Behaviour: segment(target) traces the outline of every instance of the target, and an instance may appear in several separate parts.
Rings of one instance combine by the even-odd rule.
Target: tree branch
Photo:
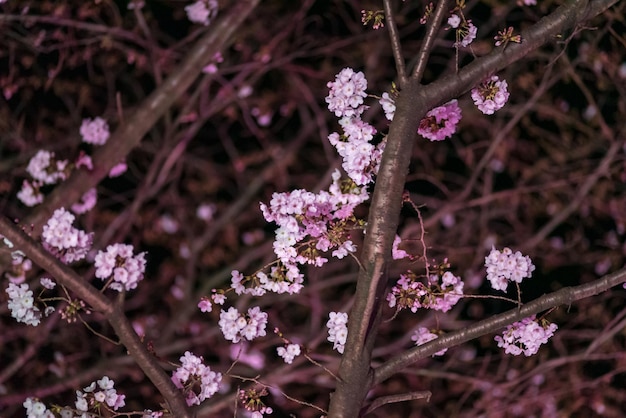
[[[380,383],[418,360],[425,358],[445,348],[449,348],[496,331],[510,324],[551,308],[563,305],[569,305],[578,300],[596,295],[622,283],[626,282],[626,268],[589,283],[577,286],[563,288],[559,290],[542,296],[524,305],[520,308],[515,308],[501,314],[485,319],[463,329],[440,337],[425,344],[412,348],[406,352],[383,363],[374,370],[374,383]]]
[[[391,0],[383,0],[385,17],[387,28],[388,28],[393,56],[396,64],[396,70],[398,74],[399,85],[402,89],[407,82],[406,68],[401,46],[399,33],[396,26],[394,14],[391,3]]]

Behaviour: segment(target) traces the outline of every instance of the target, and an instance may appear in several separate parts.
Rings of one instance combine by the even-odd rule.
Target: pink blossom
[[[198,23],[207,26],[209,25],[212,19],[214,19],[217,14],[218,8],[218,4],[217,0],[199,0],[190,5],[185,7],[185,11],[189,20],[194,23]]]
[[[363,104],[363,100],[367,95],[365,91],[367,87],[367,81],[362,72],[355,73],[353,69],[349,68],[345,68],[337,74],[334,82],[328,82],[326,86],[330,89],[329,94],[325,99],[328,104],[328,109],[338,117],[347,117],[360,116],[366,107]]]
[[[97,193],[95,188],[91,188],[84,194],[78,202],[73,204],[71,207],[72,212],[79,214],[83,214],[91,210],[96,205],[97,201]]]
[[[546,343],[558,328],[556,324],[553,324],[546,321],[541,321],[541,324],[537,321],[534,315],[508,326],[501,336],[497,336],[494,338],[499,347],[505,348],[505,353],[515,355],[521,355],[523,352],[525,356],[530,356],[536,353],[541,345]]]
[[[290,364],[293,362],[294,358],[300,355],[301,351],[300,345],[291,343],[293,344],[286,344],[283,346],[277,347],[277,354],[282,357],[286,364]]]
[[[414,333],[411,338],[411,340],[415,341],[415,345],[418,346],[422,345],[428,342],[438,338],[438,335],[432,332],[427,328],[423,327],[419,327]],[[442,356],[447,351],[447,347],[433,354],[433,356]]]
[[[127,164],[124,162],[120,162],[111,168],[108,174],[109,177],[112,178],[120,176],[122,174],[127,171]]]
[[[95,258],[95,264],[96,269],[95,276],[105,281],[113,279],[110,288],[119,292],[123,290],[131,290],[136,288],[139,281],[143,279],[146,264],[145,253],[140,253],[133,256],[133,246],[124,244],[115,244],[107,246],[106,251],[99,251]]]
[[[443,140],[451,136],[456,131],[456,127],[461,118],[461,109],[459,108],[457,100],[453,100],[443,105],[435,108],[429,111],[419,124],[418,133],[424,137],[432,141],[436,141]]]
[[[476,106],[485,114],[492,114],[504,106],[509,98],[509,94],[507,88],[508,85],[505,79],[500,81],[498,77],[494,75],[489,79],[477,87],[471,90],[471,96]]]
[[[457,42],[453,45],[456,47],[466,47],[470,45],[476,37],[477,33],[477,28],[470,20],[466,20],[459,25],[456,29]]]
[[[39,150],[31,159],[26,169],[32,178],[43,184],[54,184],[61,180],[66,180],[66,175],[65,170],[69,163],[65,160],[54,160],[54,152]]]
[[[24,179],[21,190],[17,194],[18,199],[25,205],[29,207],[35,206],[43,202],[44,197],[39,188],[42,184],[38,181],[30,182]]]
[[[198,308],[202,311],[200,312],[208,313],[212,311],[212,305],[210,299],[204,297],[203,296],[198,304]]]
[[[383,109],[385,116],[388,120],[392,121],[395,113],[396,107],[395,102],[388,92],[384,92],[379,102]]]
[[[54,212],[52,216],[43,227],[42,236],[42,244],[47,250],[58,258],[64,263],[71,263],[83,259],[91,248],[93,238],[93,234],[88,234],[72,226],[75,216],[63,208],[59,208]]]
[[[427,284],[422,283],[413,272],[409,272],[401,276],[387,295],[387,300],[390,307],[400,309],[408,308],[414,313],[421,308],[437,310],[444,312],[448,311],[463,297],[463,292],[464,284],[459,277],[455,276],[450,272],[445,272],[440,277],[435,274],[431,274],[427,281]]]
[[[339,353],[343,354],[347,337],[347,331],[348,314],[341,312],[329,312],[329,319],[326,325],[328,329],[329,336],[327,338],[328,342],[333,342],[333,349],[337,350]]]
[[[447,22],[450,27],[454,29],[458,28],[461,22],[461,18],[456,14],[453,14],[448,18]]]
[[[19,286],[13,283],[9,283],[6,292],[9,298],[8,307],[11,312],[11,316],[20,322],[33,326],[39,325],[41,317],[41,313],[38,307],[34,303],[35,301],[32,290],[30,290],[28,284],[23,283]]]
[[[80,128],[80,132],[83,142],[98,145],[104,145],[110,137],[109,127],[106,121],[102,117],[97,117],[93,119],[87,118],[83,120]]]
[[[185,389],[184,393],[186,400],[188,406],[194,405],[198,405],[205,400],[213,396],[219,389],[223,374],[214,372],[207,366],[203,364],[203,358],[194,355],[187,350],[184,355],[180,359],[181,365],[173,372],[171,380],[178,389]]]
[[[506,291],[509,280],[520,284],[524,278],[530,278],[535,268],[531,260],[528,256],[524,256],[518,251],[514,253],[510,248],[505,248],[501,251],[497,250],[494,247],[485,259],[485,265],[487,273],[487,278],[490,282],[493,289],[498,290]]]
[[[226,311],[222,310],[220,316],[219,325],[225,338],[230,341],[236,343],[243,339],[250,341],[258,337],[266,336],[265,330],[267,323],[267,313],[262,312],[258,307],[249,308],[246,316],[239,313],[236,308],[232,307]]]
[[[401,242],[401,237],[398,235],[396,235],[393,242],[392,247],[392,258],[395,260],[401,259],[409,257],[409,254],[405,251],[401,249],[398,248]]]

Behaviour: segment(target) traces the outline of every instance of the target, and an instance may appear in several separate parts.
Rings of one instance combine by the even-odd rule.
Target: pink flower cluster
[[[328,328],[329,335],[327,339],[328,341],[333,343],[333,349],[337,350],[339,353],[343,354],[347,338],[348,328],[347,330],[348,315],[347,313],[339,312],[329,312],[329,319],[326,324]]]
[[[329,95],[324,99],[328,105],[328,109],[338,117],[351,117],[360,116],[366,108],[363,104],[363,99],[368,95],[365,91],[367,87],[367,81],[362,72],[355,73],[353,69],[349,68],[345,68],[337,74],[334,82],[328,82],[327,86],[330,90]]]
[[[353,243],[349,239],[348,233],[354,223],[350,218],[355,207],[368,198],[367,193],[363,188],[356,187],[353,183],[347,187],[339,181],[340,174],[337,170],[333,175],[334,182],[330,187],[329,192],[323,190],[317,194],[301,189],[286,193],[273,193],[269,207],[261,203],[261,210],[267,222],[276,222],[279,226],[275,233],[274,249],[275,253],[287,270],[295,274],[295,270],[290,270],[297,264],[314,264],[321,267],[328,260],[319,253],[334,250],[333,255],[342,256],[355,250]]]
[[[95,188],[91,188],[84,194],[78,202],[74,203],[71,207],[72,212],[76,214],[83,214],[89,212],[94,207],[97,202],[97,193]]]
[[[501,251],[497,250],[494,247],[485,259],[485,265],[487,273],[487,278],[491,283],[492,289],[506,291],[509,280],[520,284],[524,278],[530,278],[535,268],[531,260],[528,256],[524,256],[518,251],[514,253],[510,248],[505,248]]]
[[[31,159],[26,169],[33,179],[37,181],[41,184],[54,184],[61,180],[66,180],[66,175],[65,171],[68,165],[68,160],[55,160],[53,152],[43,150],[39,150]]]
[[[203,312],[207,313],[212,312],[212,303],[219,305],[223,305],[226,300],[226,296],[222,293],[216,293],[211,294],[211,300],[207,297],[202,297],[198,304],[198,308]]]
[[[23,402],[23,406],[26,410],[26,414],[28,418],[55,418],[55,416],[52,412],[48,410],[44,403],[41,402],[34,398],[30,397]],[[69,416],[73,417],[73,414],[69,415]]]
[[[214,372],[207,366],[203,364],[203,358],[194,355],[187,350],[182,357],[180,357],[181,366],[174,371],[171,379],[176,387],[183,390],[186,400],[188,406],[194,405],[198,405],[205,400],[211,397],[218,391],[222,378],[222,374]]]
[[[342,167],[355,184],[361,186],[369,184],[373,181],[373,177],[378,171],[385,142],[381,142],[377,147],[370,142],[376,133],[376,129],[372,126],[358,118],[342,118],[339,122],[344,131],[344,135],[333,133],[327,137],[329,141],[336,149],[338,153],[343,159]]]
[[[426,285],[419,281],[416,275],[409,271],[407,274],[401,275],[396,284],[387,295],[387,300],[390,307],[400,309],[408,308],[414,313],[420,308],[432,309],[447,312],[460,300],[463,295],[464,284],[459,277],[455,276],[450,272],[445,272],[440,277],[436,274],[431,274]]]
[[[277,354],[282,357],[286,364],[291,364],[295,358],[301,354],[301,348],[299,344],[295,344],[286,344],[283,346],[277,347]]]
[[[26,170],[32,178],[32,182],[24,180],[22,188],[17,195],[18,199],[27,206],[31,207],[43,202],[43,196],[39,189],[44,185],[50,185],[66,179],[68,174],[69,164],[67,160],[55,160],[53,152],[43,150],[39,150],[30,160]]]
[[[74,215],[63,208],[59,208],[54,212],[52,216],[43,227],[42,238],[42,244],[47,250],[64,263],[71,263],[83,259],[87,254],[91,248],[93,238],[93,234],[88,234],[72,226],[75,219]]]
[[[250,308],[245,316],[239,312],[236,308],[232,307],[227,311],[221,310],[220,316],[219,325],[225,338],[233,343],[237,343],[244,338],[249,341],[266,335],[267,313],[261,311],[259,307]]]
[[[457,40],[454,45],[456,47],[466,47],[470,45],[476,37],[477,32],[477,28],[472,22],[457,14],[453,14],[448,18],[447,22],[450,28],[455,29],[456,33],[456,38]]]
[[[99,251],[95,258],[95,265],[96,269],[95,276],[103,281],[112,279],[113,283],[110,284],[110,288],[119,292],[123,290],[131,290],[136,288],[139,281],[143,279],[146,264],[145,253],[133,254],[134,249],[132,245],[122,244],[115,244],[107,246],[106,251]]]
[[[34,299],[32,290],[30,290],[28,284],[23,283],[19,286],[13,283],[9,283],[6,292],[9,298],[8,307],[10,309],[12,317],[18,321],[28,325],[35,326],[39,325],[41,317],[41,313],[38,307],[34,305]]]
[[[98,145],[104,145],[110,137],[109,127],[106,121],[102,117],[97,117],[93,119],[87,118],[83,120],[79,131],[83,142]]]
[[[194,23],[198,23],[207,26],[209,25],[212,19],[214,19],[217,14],[218,8],[218,4],[217,0],[198,0],[192,4],[185,7],[185,11],[189,20]]]
[[[438,335],[432,332],[427,328],[423,327],[419,327],[414,333],[411,338],[411,340],[415,341],[415,345],[418,346],[422,345],[428,342],[438,338]],[[433,356],[442,356],[447,351],[447,347],[433,354]]]
[[[285,293],[294,294],[299,293],[303,286],[303,276],[295,265],[287,265],[279,262],[277,266],[272,266],[269,275],[260,271],[251,276],[245,277],[238,271],[234,269],[231,273],[231,286],[237,295],[245,294],[249,294],[253,296],[263,296],[266,292]],[[249,287],[245,287],[246,282],[252,285]]]
[[[471,96],[475,104],[482,113],[490,115],[494,113],[505,105],[509,98],[509,94],[507,89],[508,85],[506,80],[499,80],[498,76],[494,75],[482,83],[477,87],[471,90]]]
[[[395,113],[396,107],[394,99],[386,92],[384,92],[379,102],[385,114],[385,116],[389,121],[393,120]]]
[[[77,400],[75,404],[77,409],[83,412],[87,412],[90,407],[95,411],[99,410],[101,404],[105,404],[114,410],[117,410],[125,405],[125,395],[121,395],[117,393],[114,387],[114,381],[105,376],[96,382],[93,382],[82,390],[85,392],[77,391],[76,390]]]
[[[541,345],[547,343],[550,337],[552,337],[557,329],[557,325],[546,321],[539,324],[534,315],[508,326],[501,336],[497,336],[494,338],[499,347],[505,348],[505,353],[519,356],[522,352],[526,356],[530,356],[536,353]]]
[[[426,115],[420,122],[418,129],[418,134],[432,141],[440,141],[452,136],[456,130],[456,126],[461,119],[461,110],[458,104],[457,100],[453,100],[443,105],[435,108],[429,111]]]

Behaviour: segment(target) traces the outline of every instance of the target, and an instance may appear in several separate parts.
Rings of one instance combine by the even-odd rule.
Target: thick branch
[[[380,383],[418,360],[425,358],[443,349],[452,347],[490,333],[493,333],[510,324],[551,308],[563,305],[570,305],[575,301],[596,295],[622,283],[626,282],[626,268],[587,284],[563,288],[559,290],[542,296],[524,305],[520,308],[515,308],[501,314],[483,320],[463,329],[440,337],[423,345],[411,349],[399,356],[391,359],[381,365],[374,370],[374,383]]]

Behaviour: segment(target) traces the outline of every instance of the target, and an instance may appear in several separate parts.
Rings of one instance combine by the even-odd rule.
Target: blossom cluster
[[[84,412],[88,411],[90,407],[94,410],[99,410],[101,404],[105,404],[114,410],[117,410],[125,405],[125,395],[121,394],[118,394],[114,386],[114,381],[106,376],[102,376],[104,377],[92,383],[81,391],[76,391],[77,399],[75,405],[77,410]]]
[[[64,263],[71,263],[83,259],[87,254],[91,248],[93,239],[93,234],[88,234],[83,231],[73,227],[75,216],[62,207],[54,211],[52,216],[43,227],[42,238],[42,244],[47,250]]]
[[[406,274],[400,275],[400,277],[392,289],[387,295],[387,300],[390,307],[400,309],[408,308],[415,313],[418,309],[423,308],[437,310],[444,312],[448,311],[463,297],[463,292],[464,284],[459,277],[455,276],[450,272],[444,272],[441,276],[438,274],[430,274],[427,281],[424,285],[412,271]]]
[[[531,260],[528,256],[524,256],[518,251],[514,253],[510,248],[505,248],[501,251],[492,248],[491,252],[485,259],[485,265],[487,273],[487,278],[490,282],[493,289],[498,290],[506,291],[509,280],[520,284],[524,278],[530,278],[535,268]]]
[[[238,343],[241,339],[245,339],[249,341],[266,335],[267,313],[261,311],[259,307],[255,307],[249,308],[246,315],[241,314],[236,308],[230,307],[227,311],[221,310],[220,316],[219,325],[225,338],[234,343]]]
[[[427,328],[423,327],[419,327],[412,335],[411,340],[415,341],[415,345],[418,346],[422,345],[428,342],[438,338],[438,335],[432,332]],[[447,347],[433,354],[433,356],[442,356],[447,351]]]
[[[28,284],[24,283],[17,285],[13,283],[9,283],[6,292],[9,298],[8,307],[10,309],[12,317],[16,319],[18,322],[22,322],[28,325],[35,326],[39,325],[41,317],[41,313],[38,307],[34,305],[34,299],[32,290],[30,290]]]
[[[326,324],[329,335],[327,339],[328,341],[333,343],[333,349],[337,350],[339,353],[343,354],[347,337],[348,328],[347,330],[348,315],[347,313],[339,312],[329,312],[329,319]]]
[[[207,297],[202,297],[198,304],[198,308],[203,312],[208,313],[212,312],[212,307],[213,303],[219,305],[223,305],[226,300],[226,296],[222,293],[216,292],[212,294],[210,299]]]
[[[556,324],[550,323],[544,320],[539,323],[534,315],[517,322],[513,323],[506,328],[502,335],[494,338],[499,347],[505,348],[505,353],[516,355],[524,354],[526,356],[534,355],[542,344],[545,344],[558,328]]]
[[[355,184],[359,186],[367,185],[373,181],[373,176],[377,173],[384,148],[385,142],[381,142],[378,146],[370,143],[376,133],[376,129],[372,126],[358,118],[343,117],[339,122],[345,134],[341,135],[335,132],[328,136],[329,142],[336,148],[339,155],[343,158],[342,167]]]
[[[207,26],[210,24],[211,20],[215,18],[217,14],[218,8],[218,4],[217,0],[199,0],[185,7],[185,11],[189,20],[194,23],[198,23]]]
[[[333,251],[331,255],[341,258],[356,249],[349,237],[349,231],[359,225],[352,215],[354,208],[368,198],[366,189],[357,187],[352,181],[340,181],[340,173],[335,171],[329,191],[322,191],[315,193],[300,189],[285,193],[273,193],[269,206],[261,203],[261,210],[267,222],[276,222],[279,226],[275,232],[274,251],[289,275],[295,276],[297,283],[302,279],[293,267],[297,264],[314,264],[321,267],[328,260],[319,253]],[[286,278],[294,281],[291,277]]]
[[[222,374],[213,371],[207,366],[203,364],[203,358],[196,356],[187,350],[180,358],[181,366],[176,369],[172,374],[171,380],[177,388],[182,389],[188,406],[194,405],[198,405],[205,400],[211,397],[218,391],[222,378]]]
[[[103,280],[107,280],[112,279],[113,283],[108,287],[119,292],[123,290],[131,290],[136,288],[139,281],[143,279],[146,264],[145,253],[133,254],[134,249],[132,245],[122,244],[114,244],[108,246],[105,251],[99,251],[95,258],[95,265],[96,269],[95,276]]]
[[[245,276],[240,272],[234,269],[231,273],[231,287],[237,295],[248,294],[255,296],[261,296],[268,292],[295,294],[299,293],[303,286],[304,277],[295,264],[289,263],[289,264],[279,261],[276,265],[271,267],[269,275],[260,271],[251,276]],[[248,282],[250,287],[244,286]],[[224,303],[218,303],[214,297],[214,302],[220,304]]]
[[[281,346],[277,347],[277,353],[287,364],[291,364],[295,358],[301,354],[301,348],[299,344],[290,343],[292,344],[285,344],[285,346]]]
[[[473,24],[471,20],[467,20],[462,14],[453,14],[449,17],[447,22],[451,29],[455,29],[456,35],[456,41],[454,45],[456,47],[466,47],[470,45],[476,37],[477,31],[477,27]]]
[[[494,113],[505,105],[509,98],[508,85],[506,80],[500,80],[498,76],[494,75],[482,83],[477,87],[471,90],[471,96],[475,104],[482,113],[490,115]]]
[[[270,407],[266,406],[261,398],[268,395],[267,389],[265,387],[260,390],[255,389],[241,390],[239,392],[239,397],[246,411],[250,412],[250,418],[262,418],[266,414],[272,414],[274,410]]]
[[[384,92],[379,100],[379,102],[385,114],[385,117],[390,121],[392,121],[394,117],[396,108],[395,101],[388,92]]]
[[[102,117],[97,117],[93,119],[87,118],[83,120],[79,131],[83,142],[98,145],[104,145],[110,137],[109,127],[106,121]]]
[[[48,410],[45,404],[34,398],[30,397],[23,402],[23,406],[26,410],[26,414],[27,418],[55,418],[55,416],[52,412]],[[70,412],[69,418],[75,416]]]
[[[39,150],[30,160],[26,170],[32,178],[32,181],[24,180],[21,189],[17,194],[18,199],[27,206],[31,207],[41,203],[43,200],[43,195],[40,190],[41,186],[55,184],[66,179],[70,168],[67,160],[57,160],[53,152],[43,150]]]
[[[356,72],[350,68],[345,68],[336,75],[335,81],[326,83],[329,90],[329,95],[324,99],[328,105],[328,109],[338,117],[351,117],[360,116],[367,107],[363,104],[364,98],[368,96],[366,92],[367,84],[367,80],[362,72]]]
[[[418,133],[422,136],[432,141],[440,141],[452,136],[456,130],[456,126],[461,119],[461,110],[458,104],[457,100],[453,100],[443,105],[435,108],[429,111],[426,115],[420,122],[418,129]]]
[[[17,284],[23,283],[26,279],[26,273],[32,269],[32,261],[24,256],[26,255],[20,251],[12,251],[11,254],[12,259],[11,266],[10,270],[5,273],[10,282]]]
[[[32,177],[32,181],[24,180],[21,188],[17,195],[18,199],[25,205],[31,207],[42,203],[44,196],[41,190],[42,186],[51,185],[66,180],[72,170],[83,167],[89,170],[93,170],[93,163],[90,156],[81,151],[75,162],[71,163],[67,160],[55,159],[55,155],[52,151],[39,150],[30,160],[26,170]],[[104,145],[110,136],[108,124],[103,118],[97,117],[93,119],[87,118],[82,121],[80,132],[83,142],[98,145]],[[71,206],[72,212],[79,214],[85,213],[94,207],[97,199],[96,189],[91,189],[82,196],[81,201]]]
[[[125,406],[125,395],[118,394],[114,386],[114,381],[105,376],[100,379],[91,383],[81,391],[76,391],[76,399],[74,408],[65,406],[58,411],[62,418],[71,418],[75,417],[86,418],[97,416],[87,411],[101,412],[102,407],[115,411],[124,406]],[[28,397],[23,403],[28,418],[55,418],[55,414],[46,408],[45,404],[34,398]]]

